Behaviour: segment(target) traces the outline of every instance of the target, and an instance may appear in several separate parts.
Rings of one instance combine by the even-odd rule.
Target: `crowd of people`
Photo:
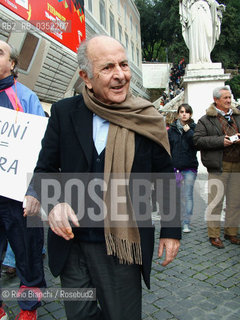
[[[185,69],[186,65],[184,58],[177,64],[174,64],[172,68],[170,73],[169,78],[168,92],[164,91],[161,98],[160,105],[163,106],[181,93],[184,89],[181,85],[182,77],[183,77],[185,73]]]
[[[181,80],[185,73],[185,69],[186,65],[184,58],[177,64],[174,64],[172,68],[171,68],[169,86],[169,90],[171,91],[175,91],[180,88],[181,82]]]
[[[224,248],[220,235],[220,218],[224,197],[226,197],[226,210],[224,238],[234,244],[240,245],[240,240],[237,236],[239,221],[240,200],[237,190],[238,177],[235,173],[240,171],[240,110],[231,107],[231,96],[229,87],[216,88],[213,93],[214,102],[196,125],[192,119],[193,111],[189,104],[181,104],[173,117],[165,122],[163,117],[149,101],[133,96],[130,91],[131,74],[126,52],[122,45],[112,37],[97,35],[81,43],[77,53],[80,77],[85,85],[80,95],[59,101],[52,106],[51,113],[32,180],[26,193],[26,208],[22,202],[0,196],[0,257],[2,258],[8,240],[15,256],[17,274],[20,279],[19,303],[21,310],[16,320],[36,320],[41,301],[24,299],[21,295],[22,290],[40,290],[46,287],[43,269],[43,227],[29,228],[26,222],[29,216],[38,214],[43,203],[41,176],[52,178],[52,174],[60,175],[61,196],[52,206],[48,213],[48,254],[50,270],[54,276],[59,276],[62,288],[96,288],[96,300],[64,301],[67,320],[103,319],[116,320],[141,320],[142,277],[147,287],[150,288],[150,276],[154,245],[154,227],[152,223],[151,200],[149,196],[145,207],[140,206],[136,200],[140,195],[134,183],[135,174],[151,174],[151,182],[146,187],[146,193],[152,195],[152,185],[157,185],[152,179],[152,173],[164,174],[164,197],[156,196],[156,201],[164,203],[164,213],[162,217],[158,253],[159,258],[163,257],[162,266],[166,266],[176,258],[179,249],[182,229],[185,234],[191,231],[191,218],[193,210],[193,191],[198,169],[197,150],[201,151],[201,158],[209,173],[209,182],[213,178],[223,184],[224,191],[218,205],[209,213],[208,226],[208,237],[211,244],[217,248]],[[17,55],[14,48],[0,40],[0,105],[7,108],[45,116],[37,95],[17,81]],[[80,173],[94,178],[100,174],[104,181],[100,195],[105,204],[95,220],[87,202],[80,220],[78,199],[72,202],[72,194],[77,195],[73,188],[65,188],[69,181],[76,180]],[[170,207],[165,200],[171,198],[169,184],[174,176],[176,183],[176,197],[180,194],[181,203],[170,220]],[[126,200],[117,206],[119,195],[113,192],[117,177],[130,183],[121,186],[121,197]],[[0,301],[0,320],[9,319]],[[216,195],[216,187],[209,193],[209,205]],[[184,60],[180,64],[179,73],[184,71]],[[144,226],[138,218],[144,214]],[[64,178],[69,174],[67,184]],[[174,85],[178,86],[173,76]],[[91,193],[84,198],[91,198]],[[33,103],[29,104],[30,96]]]

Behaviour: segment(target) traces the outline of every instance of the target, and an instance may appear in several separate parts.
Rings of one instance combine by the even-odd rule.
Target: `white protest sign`
[[[31,114],[20,112],[6,108],[0,106],[0,195],[20,201],[23,201],[29,182],[29,174],[32,174],[36,164],[41,146],[41,141],[47,126],[48,118]]]

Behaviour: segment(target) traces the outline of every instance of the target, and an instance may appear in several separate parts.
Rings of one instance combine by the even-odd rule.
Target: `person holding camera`
[[[226,199],[226,206],[224,230],[224,238],[228,240],[233,244],[240,245],[240,240],[237,236],[240,219],[240,198],[239,194],[240,150],[240,110],[231,106],[231,91],[229,86],[223,86],[213,89],[213,96],[214,102],[206,111],[206,115],[200,118],[195,129],[193,140],[197,149],[201,151],[201,159],[203,164],[207,169],[209,174],[208,178],[209,188],[207,214],[208,236],[211,244],[219,249],[225,247],[220,237],[220,228],[222,207],[224,198]]]

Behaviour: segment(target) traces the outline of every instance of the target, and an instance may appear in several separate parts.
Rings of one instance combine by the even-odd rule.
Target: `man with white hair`
[[[66,198],[62,192],[60,202],[55,204],[49,214],[49,223],[50,227],[48,241],[49,265],[54,276],[60,275],[62,288],[96,288],[96,300],[65,301],[67,320],[95,319],[118,320],[141,319],[141,273],[147,286],[150,286],[150,273],[154,242],[154,231],[149,210],[143,227],[139,227],[136,215],[141,211],[135,209],[134,200],[137,196],[135,188],[132,192],[130,182],[122,189],[123,207],[120,215],[124,218],[121,225],[112,216],[119,211],[113,206],[119,201],[113,192],[111,176],[121,176],[124,181],[132,181],[132,174],[157,172],[174,173],[169,152],[169,144],[163,118],[148,101],[132,96],[130,89],[131,74],[126,52],[121,43],[111,37],[99,35],[81,43],[78,52],[79,73],[85,85],[81,95],[59,101],[52,106],[51,115],[42,144],[42,148],[36,168],[33,181],[37,180],[37,173],[56,173],[61,174],[60,182],[70,172],[75,180],[78,174],[92,175],[94,182],[97,174],[104,175],[105,188],[102,198],[105,204],[103,225],[98,226],[88,217],[90,208],[93,212],[96,206],[86,204],[83,211],[82,219],[80,220],[78,204],[85,202],[76,200],[76,205],[69,203],[73,192]],[[162,264],[164,267],[176,257],[179,247],[181,235],[181,226],[162,221],[158,253],[161,257],[166,250],[166,256]],[[152,184],[148,184],[149,196]],[[167,193],[165,188],[164,193],[166,199]]]
[[[225,247],[220,238],[220,220],[224,197],[226,198],[226,210],[224,230],[224,238],[228,240],[233,244],[240,245],[240,240],[237,236],[238,230],[240,211],[239,183],[240,161],[240,111],[236,108],[231,106],[231,91],[229,86],[214,88],[213,95],[214,102],[206,111],[206,115],[200,118],[195,129],[193,140],[197,149],[201,151],[201,159],[203,164],[207,169],[209,173],[208,182],[209,180],[209,191],[207,217],[208,232],[208,236],[211,244],[219,249]]]

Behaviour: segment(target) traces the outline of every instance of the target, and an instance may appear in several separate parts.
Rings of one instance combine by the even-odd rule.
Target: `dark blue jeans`
[[[43,227],[27,227],[27,219],[23,217],[23,213],[22,202],[0,196],[0,250],[3,250],[3,244],[7,239],[9,242],[15,255],[16,261],[16,268],[17,274],[20,279],[20,286],[41,288],[46,286],[44,275],[42,256],[42,251],[44,239],[43,234]],[[37,300],[35,301],[19,301],[20,308],[24,310],[33,310],[40,306],[41,302]],[[2,257],[2,252],[0,252],[0,257]],[[36,216],[32,219],[38,219]],[[0,300],[0,307],[2,303]]]

